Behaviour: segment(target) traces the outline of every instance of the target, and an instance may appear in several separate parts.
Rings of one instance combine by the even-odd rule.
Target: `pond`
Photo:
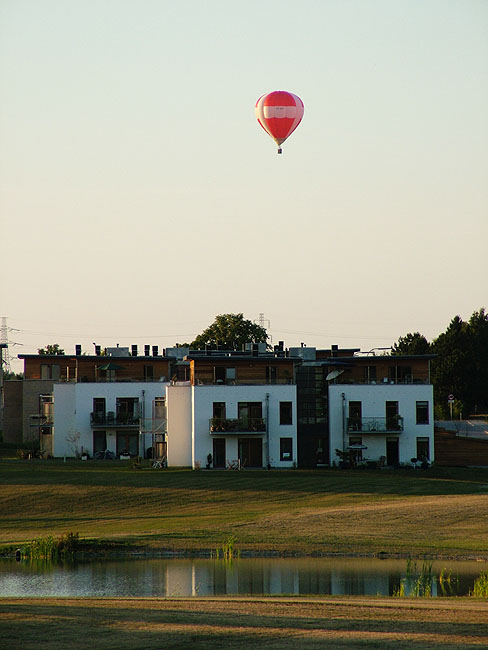
[[[405,560],[307,558],[247,559],[228,561],[216,559],[162,559],[57,563],[4,560],[0,562],[0,597],[146,597],[248,595],[376,595],[391,596],[403,589],[405,596],[414,593],[417,575],[421,575],[431,596],[467,595],[481,572],[487,570],[488,562],[448,562],[429,564],[431,572],[421,571],[426,565],[421,560],[408,566]]]

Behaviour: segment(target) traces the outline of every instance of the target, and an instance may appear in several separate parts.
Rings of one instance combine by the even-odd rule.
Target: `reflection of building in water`
[[[176,561],[165,562],[166,573],[165,592],[167,596],[205,596],[239,594],[243,595],[262,594],[284,594],[297,595],[301,594],[330,595],[391,595],[400,584],[400,573],[398,569],[393,572],[380,567],[376,570],[365,571],[354,567],[338,566],[305,560],[291,563],[285,560],[236,560],[232,562],[221,560],[196,560]]]

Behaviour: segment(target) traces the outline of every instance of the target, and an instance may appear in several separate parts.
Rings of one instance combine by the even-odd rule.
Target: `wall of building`
[[[52,393],[54,384],[52,380],[36,380],[24,379],[22,383],[23,397],[22,395],[23,409],[22,434],[24,442],[33,441],[39,441],[39,425],[40,421],[37,416],[40,414],[40,395],[48,395]]]
[[[385,418],[385,401],[399,401],[399,415],[404,418],[404,430],[398,434],[400,463],[409,463],[411,459],[417,455],[417,437],[429,437],[430,462],[434,462],[434,436],[433,389],[432,385],[357,385],[357,384],[329,385],[329,416],[331,461],[339,461],[334,449],[345,449],[348,445],[349,435],[344,434],[345,420],[348,415],[348,405],[350,401],[360,401],[362,405],[362,418],[372,417]],[[378,433],[369,435],[363,432],[349,434],[362,439],[362,443],[368,448],[363,453],[363,458],[377,460],[382,456],[386,456],[386,437],[396,437],[396,434]],[[429,405],[429,424],[416,424],[416,401],[427,401]]]
[[[4,403],[3,426],[3,440],[7,443],[22,443],[22,412],[23,384],[22,380],[8,380],[4,382]]]
[[[210,421],[213,415],[213,402],[226,402],[226,418],[233,419],[238,417],[238,402],[261,402],[263,418],[268,418],[269,442],[269,462],[272,467],[292,467],[297,457],[297,434],[296,385],[225,386],[219,385],[211,386],[192,386],[192,414],[193,464],[197,460],[204,468],[208,454],[213,454],[213,437],[210,433]],[[268,454],[266,447],[266,435],[254,433],[250,435],[235,433],[225,436],[226,442],[226,460],[230,461],[238,459],[238,439],[254,436],[263,438],[263,451],[262,466],[266,466]],[[280,461],[280,437],[293,438],[293,457],[287,461]],[[280,402],[292,402],[292,425],[280,425]],[[266,398],[269,394],[269,409],[267,413]]]
[[[192,466],[192,421],[191,412],[192,394],[190,384],[180,385],[167,385],[166,392],[167,423],[167,454],[168,466],[179,467],[188,467]]]
[[[54,456],[58,457],[74,455],[73,443],[66,439],[78,431],[80,435],[78,443],[79,450],[87,450],[91,457],[93,453],[93,431],[90,420],[90,415],[93,410],[93,398],[106,398],[106,412],[116,412],[116,404],[117,398],[129,397],[138,398],[140,406],[140,414],[144,413],[145,420],[141,424],[146,431],[151,429],[152,407],[153,400],[157,397],[165,397],[167,383],[148,382],[132,383],[60,383],[54,385]],[[116,439],[117,427],[106,427],[107,449],[116,454]],[[152,444],[152,433],[144,433],[140,438],[139,450],[142,455]],[[139,430],[139,426],[135,425],[134,429]]]

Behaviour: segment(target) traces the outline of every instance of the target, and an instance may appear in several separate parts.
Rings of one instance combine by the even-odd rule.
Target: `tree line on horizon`
[[[454,406],[454,416],[465,419],[472,415],[488,414],[488,313],[483,308],[473,313],[466,322],[458,314],[453,318],[445,331],[430,342],[419,332],[409,333],[399,339],[391,348],[391,355],[402,355],[432,354],[436,356],[431,360],[431,378],[434,388],[434,397],[437,419],[447,419],[449,415],[448,396],[453,395],[455,399]]]

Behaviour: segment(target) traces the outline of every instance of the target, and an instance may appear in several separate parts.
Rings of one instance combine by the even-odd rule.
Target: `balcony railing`
[[[258,379],[216,379],[218,380],[195,377],[194,384],[197,385],[226,385],[230,386],[263,385],[293,385],[296,383],[293,378],[289,377],[278,378],[274,380]]]
[[[404,418],[398,415],[397,416],[387,417],[374,417],[352,418],[347,418],[347,433],[363,433],[367,434],[386,433],[398,433],[404,431]]]
[[[121,413],[109,412],[105,413],[101,412],[92,412],[90,415],[90,419],[91,427],[132,427],[139,426],[140,422],[140,416],[126,413]]]
[[[211,434],[240,433],[266,433],[266,420],[263,418],[257,418],[249,417],[247,418],[224,419],[218,418],[211,418],[209,422],[209,429]]]
[[[386,377],[375,379],[360,377],[353,378],[341,375],[335,379],[332,383],[341,384],[355,384],[378,385],[427,385],[431,384],[431,380],[427,375],[415,376],[410,375],[400,378],[392,378]]]

